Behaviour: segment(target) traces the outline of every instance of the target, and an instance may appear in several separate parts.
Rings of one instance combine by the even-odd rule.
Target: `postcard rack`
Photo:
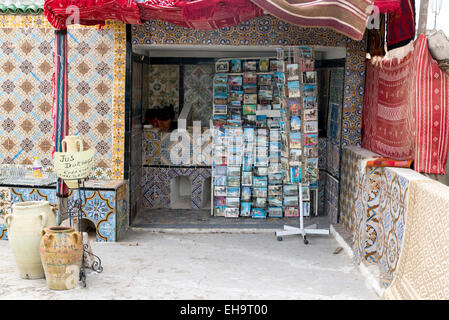
[[[214,100],[213,113],[212,144],[211,215],[237,218],[242,217],[262,218],[273,217],[300,217],[301,233],[306,241],[302,218],[311,214],[310,210],[311,192],[317,202],[318,180],[318,115],[316,73],[314,69],[313,50],[309,47],[295,47],[291,56],[285,57],[285,49],[277,49],[277,57],[267,57],[229,58],[217,60],[213,86],[213,96]],[[317,205],[315,201],[315,216],[317,213]],[[278,238],[288,234],[284,231]],[[290,231],[291,227],[285,226]]]

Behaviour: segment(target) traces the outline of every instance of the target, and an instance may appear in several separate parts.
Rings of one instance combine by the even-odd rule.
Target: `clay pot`
[[[48,201],[29,201],[31,202],[14,203],[12,206],[12,214],[8,214],[5,218],[5,222],[8,232],[8,238],[9,244],[13,252],[19,271],[20,277],[26,279],[35,279],[44,278],[44,272],[39,252],[39,246],[41,239],[41,233],[44,228],[56,226],[56,215],[52,207]]]
[[[83,246],[82,237],[80,232],[76,232],[73,228],[69,227],[58,226],[44,229],[42,232],[42,238],[40,244],[40,254],[44,270],[48,288],[55,290],[65,290],[75,288],[79,280],[80,267],[82,262]]]
[[[67,136],[62,140],[61,144],[62,152],[79,152],[83,151],[83,143],[80,137],[72,135],[73,136]],[[70,189],[78,189],[78,181],[63,180]]]

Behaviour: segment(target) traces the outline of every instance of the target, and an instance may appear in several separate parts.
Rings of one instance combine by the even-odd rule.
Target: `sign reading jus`
[[[80,179],[87,178],[92,168],[94,155],[94,151],[90,149],[89,150],[77,152],[55,152],[54,161],[55,169],[58,177],[67,180],[75,180]]]

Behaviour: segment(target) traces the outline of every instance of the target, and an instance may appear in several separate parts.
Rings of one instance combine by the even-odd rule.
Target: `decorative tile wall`
[[[341,172],[340,205],[340,219],[339,223],[343,224],[346,230],[353,232],[355,223],[354,216],[353,214],[356,196],[360,191],[359,189],[362,184],[359,180],[364,176],[360,174],[358,164],[360,160],[369,158],[378,155],[370,151],[357,147],[352,146],[342,148]]]
[[[0,18],[0,66],[2,73],[0,80],[0,144],[0,164],[31,165],[35,156],[39,156],[44,166],[51,166],[51,138],[53,123],[51,117],[52,102],[51,91],[51,82],[53,71],[53,48],[54,30],[43,15],[31,16],[13,16],[5,15]],[[124,143],[124,106],[125,62],[126,56],[125,47],[126,39],[125,24],[110,21],[101,30],[97,27],[71,26],[68,31],[69,63],[69,99],[70,117],[69,130],[71,134],[79,132],[88,147],[96,151],[94,167],[103,168],[95,174],[114,179],[123,179]]]
[[[173,104],[177,116],[179,113],[179,109],[180,65],[150,65],[149,70],[149,80],[148,84],[149,90],[149,108],[164,107]]]
[[[7,214],[11,213],[10,207],[11,203],[11,192],[9,188],[0,187],[0,240],[7,240],[7,236],[6,227],[4,224],[4,219]]]
[[[427,178],[409,169],[393,168],[380,168],[366,167],[366,161],[370,158],[365,158],[359,154],[360,160],[356,161],[358,167],[353,174],[354,184],[353,195],[353,203],[350,207],[351,220],[353,224],[353,242],[354,260],[357,264],[364,263],[377,267],[379,272],[378,276],[379,284],[385,287],[389,286],[395,275],[402,244],[406,219],[408,196],[408,186],[411,180],[426,180]]]
[[[172,168],[144,167],[144,175],[142,184],[143,194],[143,207],[152,208],[170,208],[170,187],[172,179],[179,176],[184,176],[188,177],[192,185],[192,209],[201,209],[203,188],[207,178],[211,177],[211,168]]]
[[[342,145],[361,145],[361,114],[363,105],[365,72],[366,38],[362,41],[354,41],[329,29],[317,28],[306,28],[295,26],[268,15],[249,20],[236,26],[209,31],[196,30],[184,28],[165,22],[157,20],[150,20],[141,25],[132,25],[132,43],[138,45],[152,44],[157,45],[165,44],[194,45],[212,45],[265,46],[269,45],[276,46],[311,45],[341,47],[346,47],[346,56],[343,113],[342,136]]]
[[[213,96],[213,78],[215,70],[215,65],[184,65],[184,107],[191,107],[193,120],[197,121],[201,121],[201,125],[204,127],[209,127],[212,116]]]

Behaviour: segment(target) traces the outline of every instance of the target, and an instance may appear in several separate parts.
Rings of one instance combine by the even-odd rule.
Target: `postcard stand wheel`
[[[299,188],[299,192],[300,214],[300,228],[284,225],[284,231],[279,231],[275,233],[277,241],[282,241],[283,236],[296,235],[300,235],[303,237],[303,241],[305,245],[310,244],[307,238],[307,234],[312,234],[329,235],[329,230],[325,229],[318,229],[316,224],[308,226],[307,228],[304,228],[303,214],[304,214],[303,210],[302,201],[302,187],[300,183]],[[315,196],[316,203],[315,208],[317,208],[317,196]],[[315,189],[316,193],[319,191]]]

